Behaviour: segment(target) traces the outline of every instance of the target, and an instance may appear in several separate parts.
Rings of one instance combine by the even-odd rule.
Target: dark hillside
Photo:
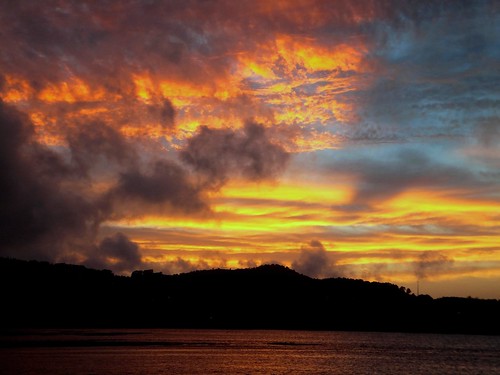
[[[310,278],[280,265],[267,265],[251,269],[198,271],[177,275],[165,275],[148,270],[132,272],[131,277],[117,276],[108,270],[98,271],[81,266],[9,259],[0,259],[0,282],[2,294],[2,311],[1,326],[5,329],[19,327],[115,327],[238,328],[404,331],[500,334],[500,301],[459,298],[432,299],[428,296],[416,296],[393,284],[338,278],[320,280]]]

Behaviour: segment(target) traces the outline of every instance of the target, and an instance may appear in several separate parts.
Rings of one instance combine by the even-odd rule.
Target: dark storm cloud
[[[155,161],[151,172],[145,166],[131,161],[135,154],[130,146],[112,129],[102,124],[91,124],[70,135],[69,146],[70,158],[38,143],[34,138],[33,126],[27,117],[0,102],[0,228],[0,254],[22,258],[81,261],[86,258],[102,263],[113,258],[107,266],[119,271],[134,264],[137,259],[134,245],[122,235],[117,235],[100,243],[95,251],[95,243],[100,225],[109,218],[118,218],[129,213],[128,207],[134,202],[156,205],[168,205],[179,211],[191,213],[206,209],[200,190],[190,183],[186,172],[181,167],[166,161]],[[128,165],[115,169],[109,163],[107,173],[118,176],[117,182],[104,191],[93,188],[92,184],[100,182],[88,174],[88,168],[92,168],[92,162],[100,158]],[[148,210],[146,205],[140,215]]]
[[[80,190],[78,176],[68,164],[56,153],[34,141],[32,125],[27,118],[0,102],[0,205],[1,249],[4,255],[15,255],[24,258],[34,256],[37,252],[39,257],[54,259],[62,251],[61,247],[69,237],[84,241],[93,236],[94,231],[100,220],[101,208],[97,205]]]
[[[84,264],[90,267],[100,269],[112,266],[113,270],[118,272],[131,271],[141,267],[142,263],[141,257],[138,245],[130,240],[123,234],[119,232],[109,237],[104,238],[95,248],[95,250],[92,255]]]
[[[189,215],[210,211],[203,191],[208,187],[220,186],[229,176],[238,175],[255,180],[275,177],[284,168],[289,155],[280,147],[270,142],[263,126],[248,123],[243,131],[205,129],[189,141],[185,151],[186,159],[194,170],[210,180],[210,185],[196,185],[196,175],[191,175],[181,164],[154,156],[143,159],[138,157],[138,145],[104,122],[79,122],[65,131],[67,148],[51,148],[40,143],[35,139],[34,128],[28,117],[2,103],[0,117],[0,131],[1,201],[0,226],[2,230],[0,241],[2,255],[58,261],[68,261],[105,266],[121,272],[135,264],[127,255],[134,255],[133,246],[119,235],[96,245],[101,224],[111,219],[140,217],[150,213],[163,213]],[[169,102],[164,107],[166,120],[172,120],[173,108]],[[193,147],[195,143],[204,150],[198,151]],[[124,254],[118,253],[123,248]]]
[[[164,160],[154,162],[154,164],[151,171],[134,170],[130,170],[121,174],[117,185],[111,190],[110,195],[114,200],[122,201],[126,205],[131,203],[128,201],[138,200],[143,203],[147,203],[153,205],[167,204],[173,208],[186,212],[194,212],[208,209],[208,207],[201,197],[202,190],[196,187],[191,183],[185,170],[170,161]]]
[[[104,123],[88,123],[79,126],[69,134],[68,141],[72,156],[76,164],[84,170],[87,170],[99,162],[113,163],[134,165],[136,158],[135,151],[132,147],[118,131]]]
[[[196,135],[188,140],[186,147],[181,151],[181,158],[195,170],[205,175],[208,179],[208,184],[212,186],[218,186],[225,182],[230,176],[240,176],[253,181],[274,178],[283,171],[289,159],[289,155],[281,146],[274,144],[268,139],[265,128],[261,125],[248,122],[242,130],[220,129],[211,129],[203,126]]]

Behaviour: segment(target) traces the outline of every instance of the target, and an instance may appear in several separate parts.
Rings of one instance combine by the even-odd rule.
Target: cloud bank
[[[182,164],[164,158],[141,163],[137,158],[138,150],[118,132],[105,124],[87,124],[67,134],[67,148],[62,152],[56,151],[35,140],[33,125],[27,116],[0,102],[0,163],[2,170],[0,183],[2,209],[0,223],[2,229],[1,244],[2,254],[15,257],[73,261],[101,267],[110,267],[118,271],[130,270],[141,263],[138,245],[131,241],[123,233],[117,233],[97,243],[100,226],[108,220],[140,217],[150,212],[162,212],[168,215],[194,215],[211,210],[205,195],[206,191],[213,188],[212,184],[200,184]],[[190,165],[198,163],[203,166],[217,165],[210,175],[220,186],[230,174],[237,172],[250,179],[263,179],[272,177],[283,168],[289,154],[268,141],[261,126],[252,123],[241,136],[228,130],[221,132],[206,128],[188,144],[185,154],[194,153],[200,138],[208,136],[204,143],[212,150],[187,160]],[[211,159],[212,153],[223,149],[220,159]],[[204,174],[207,170],[200,166],[196,171]],[[233,144],[226,145],[226,139],[233,140]],[[202,157],[207,157],[207,164],[203,164]]]

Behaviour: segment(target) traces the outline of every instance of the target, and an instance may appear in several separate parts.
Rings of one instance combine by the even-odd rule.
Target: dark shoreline
[[[15,329],[57,328],[78,329],[103,329],[107,330],[168,328],[177,329],[238,329],[391,332],[500,335],[500,301],[451,297],[434,299],[426,295],[415,296],[408,289],[391,284],[341,278],[317,280],[307,277],[283,266],[269,265],[250,269],[197,271],[178,275],[165,275],[150,271],[135,271],[131,277],[118,276],[107,270],[94,270],[81,266],[0,258],[0,281],[3,288],[2,303],[4,316],[0,323],[0,333]]]

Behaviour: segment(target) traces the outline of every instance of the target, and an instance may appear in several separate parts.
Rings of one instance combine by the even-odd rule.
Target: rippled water
[[[163,374],[406,374],[500,374],[500,337],[422,334],[339,332],[183,330],[45,330],[33,332],[25,332],[0,336],[0,374],[6,374]]]

